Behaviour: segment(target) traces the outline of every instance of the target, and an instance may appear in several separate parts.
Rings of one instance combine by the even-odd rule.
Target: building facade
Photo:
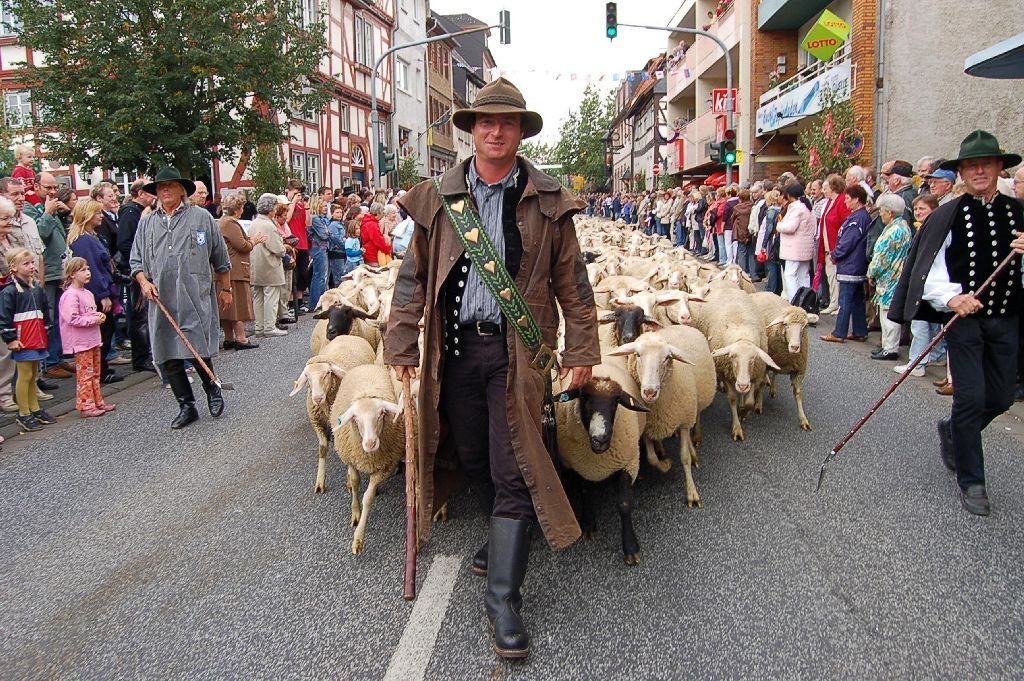
[[[427,46],[421,45],[397,51],[394,56],[395,106],[391,141],[395,143],[388,148],[396,150],[399,161],[411,156],[416,159],[416,170],[419,178],[428,177],[428,158],[425,132],[427,125],[427,98],[426,94],[427,70]],[[424,40],[427,36],[426,28],[429,12],[427,0],[399,0],[394,41],[395,46]]]
[[[452,54],[457,44],[451,38],[432,43],[427,46],[427,95],[428,101],[426,130],[428,153],[428,175],[432,177],[443,173],[455,165],[457,157],[451,118],[454,106],[453,73],[453,65]],[[432,11],[427,27],[428,37],[440,36],[448,33],[439,22],[438,15]]]

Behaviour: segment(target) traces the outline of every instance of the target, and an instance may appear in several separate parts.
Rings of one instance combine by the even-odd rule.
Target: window
[[[367,19],[360,15],[356,15],[355,20],[354,42],[355,44],[355,61],[359,64],[369,67],[372,67],[374,63],[374,48],[373,43],[374,39],[373,24]]]
[[[4,95],[4,117],[9,128],[23,128],[29,126],[32,120],[31,95],[30,91],[7,91]]]
[[[305,184],[307,191],[311,192],[316,190],[320,183],[319,158],[318,154],[296,150],[291,150],[291,176],[301,181]]]
[[[352,156],[352,166],[355,167],[360,167],[360,168],[365,166],[365,158],[363,150],[360,146],[357,145],[353,147]]]
[[[409,65],[405,62],[401,60],[396,60],[396,73],[395,77],[396,87],[400,90],[407,93],[411,93],[410,89],[409,74]]]
[[[309,29],[319,21],[320,9],[319,0],[302,0],[301,5],[302,16],[301,17],[301,24],[303,28]]]
[[[4,36],[17,35],[22,30],[22,23],[19,17],[13,13],[11,6],[11,0],[0,0],[0,36]]]
[[[411,143],[411,130],[399,126],[398,131],[398,148],[400,151],[400,156],[404,158],[411,155],[415,152],[415,149]]]
[[[340,125],[340,131],[347,133],[350,131],[350,112],[348,104],[341,104],[339,109]]]

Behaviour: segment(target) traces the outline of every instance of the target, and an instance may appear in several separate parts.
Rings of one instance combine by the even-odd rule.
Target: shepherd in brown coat
[[[535,518],[552,548],[564,548],[579,538],[580,530],[541,435],[541,416],[544,388],[543,377],[529,366],[533,359],[468,260],[432,182],[422,182],[398,201],[417,224],[396,284],[385,344],[385,361],[394,367],[399,380],[423,367],[419,395],[419,526],[422,540],[428,536],[432,516],[452,487],[446,472],[459,469],[477,491],[491,516],[488,544],[474,558],[474,571],[487,574],[486,611],[494,629],[494,648],[501,657],[526,657],[530,641],[519,613],[528,554],[530,527]],[[555,348],[559,305],[565,319],[565,349],[561,358],[564,375],[572,368],[572,387],[585,385],[600,357],[594,301],[571,218],[584,204],[516,154],[521,140],[541,131],[542,118],[527,108],[519,89],[502,77],[481,89],[473,107],[455,112],[454,125],[473,134],[476,156],[443,174],[440,191],[449,201],[471,203],[528,305],[548,346]],[[424,318],[423,359],[418,351],[419,319]]]

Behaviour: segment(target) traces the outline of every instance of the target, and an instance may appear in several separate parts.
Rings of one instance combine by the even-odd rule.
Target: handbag
[[[767,262],[768,258],[766,249],[763,248],[759,251],[758,251],[755,257],[757,262],[762,264]]]
[[[383,252],[378,252],[378,266],[382,267],[387,265],[393,260],[392,256]]]

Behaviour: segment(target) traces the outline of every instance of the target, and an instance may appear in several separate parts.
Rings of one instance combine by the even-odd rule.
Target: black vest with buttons
[[[982,200],[970,197],[962,199],[952,224],[950,245],[945,255],[950,280],[961,285],[964,293],[977,290],[1011,251],[1010,243],[1016,236],[1015,232],[1024,228],[1024,212],[1018,201],[997,193],[991,204],[985,204]],[[1000,317],[1019,313],[1024,296],[1019,258],[1016,258],[980,298],[985,307],[978,316]]]
[[[522,236],[517,221],[517,207],[525,191],[529,176],[526,167],[521,160],[517,159],[519,167],[518,180],[515,185],[508,187],[504,192],[502,206],[502,227],[505,243],[505,252],[504,265],[514,280],[520,268],[523,253]],[[458,356],[458,343],[460,325],[459,312],[462,296],[471,264],[469,259],[463,252],[443,285],[441,305],[445,312],[445,340],[444,349]],[[505,331],[505,322],[503,318],[502,326]],[[468,197],[472,201],[472,193]]]

